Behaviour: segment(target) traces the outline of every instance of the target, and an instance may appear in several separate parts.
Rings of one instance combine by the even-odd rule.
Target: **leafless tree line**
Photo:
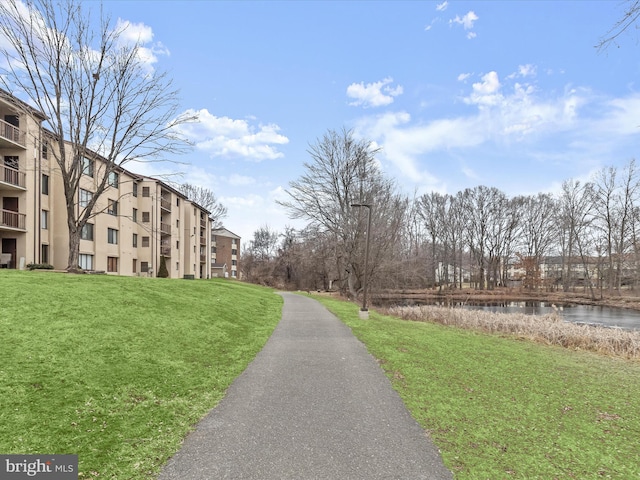
[[[493,289],[499,286],[519,285],[531,289],[584,289],[594,297],[605,292],[620,292],[623,287],[632,288],[640,279],[640,179],[635,161],[631,160],[623,168],[607,167],[597,172],[589,181],[566,180],[557,194],[543,193],[510,197],[495,187],[477,186],[452,194],[434,192],[410,197],[401,193],[394,182],[385,177],[375,159],[376,150],[367,142],[354,139],[352,131],[329,132],[310,149],[311,160],[305,164],[306,173],[290,185],[288,200],[281,203],[294,217],[306,220],[308,225],[300,230],[272,231],[266,225],[256,231],[243,255],[241,268],[245,279],[276,286],[307,290],[335,289],[356,297],[362,288],[366,235],[371,234],[368,275],[373,289],[464,288]],[[354,203],[371,205],[372,232],[366,232],[368,209],[351,207]]]

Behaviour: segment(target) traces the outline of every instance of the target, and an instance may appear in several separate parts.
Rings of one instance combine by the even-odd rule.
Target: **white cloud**
[[[436,10],[439,11],[443,11],[447,9],[448,5],[448,1],[445,0],[443,3],[439,4],[436,5]]]
[[[153,43],[154,34],[151,27],[141,23],[134,23],[119,18],[114,29],[120,33],[118,40],[121,46],[129,46],[138,45],[138,53],[140,60],[151,68],[153,64],[158,63],[158,57],[162,55],[170,55],[169,50],[160,42]]]
[[[509,79],[522,78],[528,77],[532,77],[536,76],[537,72],[537,68],[535,65],[527,64],[525,65],[520,65],[517,72],[512,73],[505,78]]]
[[[459,74],[457,78],[458,81],[464,82],[472,75],[469,73],[461,73],[463,74]]]
[[[450,23],[455,23],[463,26],[465,30],[470,30],[474,27],[474,23],[480,18],[472,11],[470,11],[462,17],[456,15],[455,19],[450,20]]]
[[[443,159],[459,155],[463,158],[471,152],[486,148],[504,150],[504,145],[515,144],[520,155],[541,162],[584,164],[610,161],[611,155],[623,145],[631,145],[640,138],[640,121],[637,114],[640,109],[640,93],[613,99],[596,96],[588,89],[570,88],[558,94],[542,95],[534,86],[525,83],[501,84],[498,72],[492,71],[482,76],[480,81],[472,84],[469,93],[463,100],[472,110],[453,118],[438,118],[427,121],[413,119],[407,112],[388,112],[382,115],[363,117],[357,124],[358,134],[374,141],[382,147],[380,157],[398,170],[400,178],[436,189],[445,184],[431,170],[428,165],[435,165]],[[479,171],[462,161],[460,175],[473,180],[477,179]],[[531,73],[531,69],[524,69],[523,73]]]
[[[536,74],[536,66],[529,64],[525,65],[520,65],[519,68],[519,73],[522,77],[535,76]]]
[[[116,30],[122,32],[119,40],[132,44],[141,43],[145,44],[151,42],[153,39],[153,33],[152,28],[142,23],[133,23],[127,20],[124,20],[119,18],[116,24]]]
[[[287,144],[290,140],[280,133],[280,128],[273,124],[264,124],[252,125],[245,120],[235,120],[228,117],[218,117],[209,113],[207,109],[202,109],[198,111],[190,110],[184,113],[189,115],[198,114],[199,122],[180,125],[180,131],[189,139],[194,142],[197,149],[205,151],[212,157],[222,157],[243,158],[249,160],[258,161],[283,157],[282,152],[278,151],[277,146]]]
[[[363,106],[364,108],[384,106],[393,103],[395,97],[403,94],[403,87],[399,85],[395,87],[391,86],[393,80],[390,76],[381,81],[365,84],[363,82],[350,84],[347,88],[347,96],[356,100],[348,104],[352,106]]]
[[[492,71],[482,76],[482,82],[473,83],[472,87],[473,91],[470,96],[464,99],[466,103],[482,105],[495,105],[501,101],[502,97],[499,91],[501,86],[497,72]]]

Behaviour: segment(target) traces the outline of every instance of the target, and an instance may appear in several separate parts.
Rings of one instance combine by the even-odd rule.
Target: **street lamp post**
[[[366,236],[365,257],[364,273],[363,284],[363,303],[362,307],[360,311],[360,319],[369,319],[369,314],[367,306],[367,292],[368,286],[367,282],[368,262],[370,244],[371,230],[371,204],[353,203],[350,207],[358,208],[363,207],[367,209],[368,215],[368,223]]]

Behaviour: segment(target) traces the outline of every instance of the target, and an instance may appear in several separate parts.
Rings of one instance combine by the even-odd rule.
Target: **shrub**
[[[52,269],[55,268],[51,265],[47,263],[38,264],[36,263],[30,263],[25,266],[30,270],[43,269]]]
[[[640,358],[640,332],[565,322],[555,313],[543,315],[508,314],[422,305],[424,306],[394,307],[383,310],[388,314],[407,320],[416,321],[430,321],[442,324],[500,334],[509,334],[521,338],[526,338],[542,343],[557,345],[567,348],[589,350],[609,355],[635,359]]]
[[[169,273],[166,264],[166,260],[164,256],[161,256],[159,269],[158,270],[157,277],[160,278],[167,278],[169,277]]]

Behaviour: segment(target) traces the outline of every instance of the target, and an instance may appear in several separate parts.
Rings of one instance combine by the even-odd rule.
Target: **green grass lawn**
[[[371,313],[371,320],[358,320],[357,305],[323,297],[316,297],[346,323],[379,361],[415,419],[428,431],[440,449],[446,464],[455,473],[456,479],[640,479],[640,363],[605,357],[590,353],[545,346],[525,341],[426,323],[406,321]]]
[[[196,281],[114,277],[0,270],[0,453],[78,453],[82,478],[155,479],[162,465],[179,447],[182,439],[199,419],[221,399],[227,387],[246,367],[266,341],[281,317],[282,299],[269,289],[224,280]],[[359,321],[355,304],[317,297],[344,321],[379,360],[414,417],[432,436],[457,479],[639,479],[640,471],[640,363],[616,359],[426,323],[404,321],[371,313],[371,321]]]
[[[195,281],[86,275],[77,276],[48,272],[0,271],[0,453],[36,453],[79,454],[80,478],[154,479],[164,462],[180,447],[180,442],[197,421],[222,398],[227,387],[246,367],[265,343],[281,317],[282,299],[271,290],[224,280]]]

